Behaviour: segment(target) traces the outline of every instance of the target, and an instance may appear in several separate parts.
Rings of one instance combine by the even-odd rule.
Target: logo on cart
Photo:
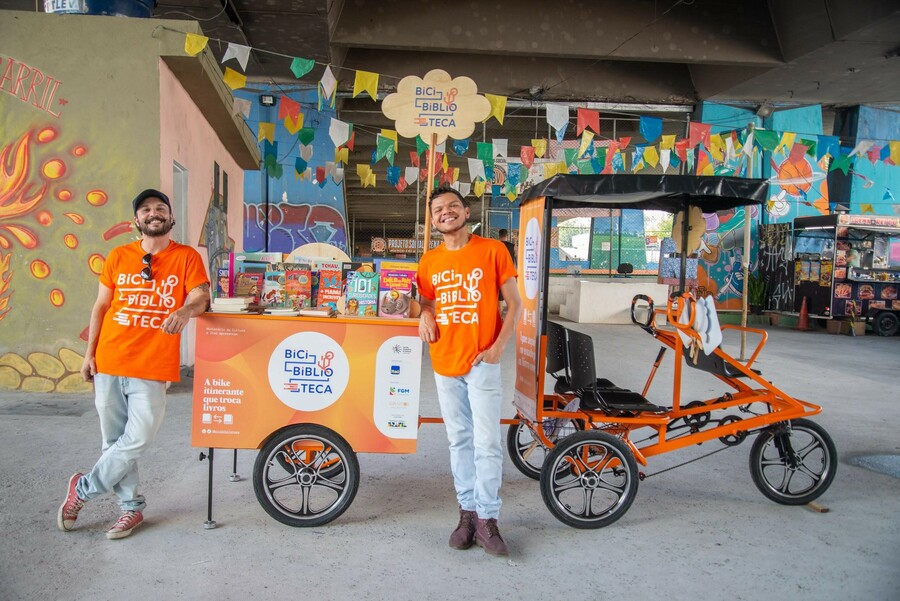
[[[401,368],[399,364],[392,364],[390,368],[390,374],[393,375],[399,375],[401,371]]]
[[[318,411],[331,405],[339,399],[344,392],[349,380],[349,360],[340,345],[331,338],[323,334],[315,332],[301,332],[290,336],[281,342],[273,351],[270,357],[268,371],[270,386],[277,397],[286,405],[300,411]]]
[[[536,218],[531,218],[527,224],[525,229],[524,246],[524,264],[522,268],[524,283],[525,296],[529,299],[535,299],[537,295],[539,287],[540,263],[542,250],[541,241],[541,230],[539,222]]]

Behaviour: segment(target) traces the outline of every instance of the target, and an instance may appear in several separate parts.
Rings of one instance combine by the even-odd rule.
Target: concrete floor
[[[108,542],[103,534],[118,514],[112,497],[90,502],[70,534],[57,531],[54,518],[70,474],[91,467],[99,449],[99,429],[91,397],[0,393],[0,532],[0,600],[258,599],[496,599],[579,599],[897,600],[900,593],[900,478],[864,467],[864,456],[900,456],[898,384],[900,338],[830,336],[825,333],[770,329],[770,341],[758,364],[765,376],[792,395],[824,406],[816,419],[833,437],[841,459],[834,485],[818,500],[830,513],[778,505],[765,498],[750,481],[747,443],[642,482],[634,504],[621,520],[602,530],[576,530],[558,522],[544,506],[537,483],[523,476],[506,460],[501,529],[513,552],[507,560],[486,556],[480,548],[455,552],[446,543],[457,518],[445,436],[441,425],[423,425],[416,455],[360,455],[361,481],[357,498],[344,515],[326,526],[308,529],[289,528],[268,517],[255,500],[251,478],[255,451],[238,452],[239,483],[230,483],[231,453],[219,451],[215,465],[214,530],[205,530],[207,470],[189,441],[190,381],[172,387],[166,421],[152,450],[142,462],[143,490],[148,500],[145,524],[129,539]],[[659,345],[636,327],[566,324],[594,336],[601,374],[624,386],[641,389]],[[651,459],[648,475],[699,456],[720,446],[715,441]],[[724,391],[712,378],[691,370],[683,398],[707,398]],[[666,362],[648,396],[663,405],[671,389],[671,365]],[[438,415],[433,379],[424,376],[421,415]],[[512,388],[513,354],[507,349],[504,376]]]

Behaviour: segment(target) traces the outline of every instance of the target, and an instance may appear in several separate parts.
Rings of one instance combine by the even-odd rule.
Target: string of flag
[[[633,141],[631,137],[607,138],[601,134],[600,111],[557,103],[545,103],[546,120],[556,140],[537,138],[519,149],[518,156],[509,156],[508,138],[495,138],[490,142],[450,141],[450,149],[458,156],[467,158],[469,182],[460,181],[460,168],[450,168],[444,143],[435,149],[437,169],[434,183],[455,186],[461,193],[482,196],[490,185],[491,194],[515,202],[527,182],[534,183],[558,174],[640,173],[643,169],[660,167],[663,173],[680,170],[684,166],[689,173],[704,175],[758,176],[766,152],[774,165],[775,156],[798,165],[803,161],[813,161],[822,172],[836,171],[868,179],[854,170],[857,160],[900,166],[900,140],[862,140],[852,149],[843,147],[838,136],[813,135],[752,128],[712,133],[713,124],[690,121],[686,138],[663,133],[664,118],[640,115],[638,129],[643,142]],[[278,120],[299,143],[299,156],[294,157],[293,170],[296,178],[309,178],[322,187],[330,180],[339,185],[343,181],[356,135],[353,124],[331,117],[328,134],[335,147],[334,160],[315,167],[311,165],[316,128],[306,126],[301,104],[284,93],[277,98]],[[375,133],[375,145],[370,162],[356,164],[356,174],[364,188],[377,186],[376,164],[385,160],[384,179],[402,193],[411,182],[427,180],[427,171],[419,161],[428,144],[417,137],[415,151],[410,151],[410,165],[403,168],[394,164],[400,152],[397,131],[383,129]],[[317,64],[325,67],[316,85],[317,97],[316,110],[335,107],[338,80],[330,66],[304,57],[293,57],[229,42],[221,62],[235,61],[240,71],[225,65],[222,80],[234,92],[247,86],[245,71],[252,50],[291,58],[290,70],[297,80],[307,76]],[[269,177],[280,178],[284,175],[284,156],[279,160],[274,121],[257,123],[257,141],[262,144],[264,169]],[[354,73],[352,98],[365,94],[377,102],[380,73],[343,68]],[[191,33],[177,32],[185,35],[185,52],[194,57],[206,49],[211,38]],[[489,116],[503,126],[508,97],[485,93],[491,108]],[[232,111],[249,120],[251,101],[235,96]],[[886,188],[882,203],[893,204],[900,215],[891,191]],[[575,108],[575,138],[566,140]],[[495,177],[498,160],[506,169],[505,177]],[[863,203],[861,210],[874,212],[873,203]],[[475,158],[465,156],[474,145]],[[811,203],[802,195],[796,202]]]

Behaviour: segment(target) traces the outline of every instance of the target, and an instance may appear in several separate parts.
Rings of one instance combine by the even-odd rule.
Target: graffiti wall
[[[250,252],[263,250],[288,253],[304,244],[318,242],[331,244],[349,253],[348,233],[343,185],[343,170],[341,162],[336,160],[335,146],[329,134],[330,119],[336,116],[335,110],[323,105],[320,110],[315,90],[298,91],[279,86],[267,86],[258,93],[239,91],[237,95],[252,102],[247,121],[253,131],[260,131],[259,148],[264,161],[260,172],[247,173],[244,186],[243,225],[243,249]],[[259,100],[262,93],[275,98],[275,105],[265,107]]]
[[[133,240],[131,199],[140,190],[151,186],[173,193],[173,160],[191,166],[184,139],[176,139],[168,151],[161,135],[160,52],[181,53],[182,49],[152,36],[156,23],[140,20],[82,16],[66,17],[36,13],[18,13],[4,25],[4,46],[0,56],[0,388],[48,392],[72,392],[90,390],[80,375],[91,308],[96,297],[98,276],[110,249]],[[172,196],[202,200],[201,217],[211,197],[212,164],[206,178],[196,180],[197,187],[184,186],[185,193]],[[197,246],[200,236],[201,218],[185,205],[184,242]],[[109,46],[122,49],[118,56],[100,65],[93,57],[107,55]],[[210,126],[196,144],[210,143]],[[241,187],[240,170],[231,166]]]

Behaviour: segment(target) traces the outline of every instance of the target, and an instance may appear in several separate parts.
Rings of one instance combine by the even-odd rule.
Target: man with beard
[[[502,390],[500,362],[504,347],[513,334],[521,312],[521,302],[516,283],[516,271],[509,253],[501,242],[471,234],[466,226],[470,211],[467,200],[452,188],[442,187],[433,191],[431,209],[432,226],[443,234],[444,243],[423,255],[418,267],[417,280],[421,306],[419,333],[422,340],[429,344],[439,401],[450,445],[451,466],[460,514],[459,523],[449,538],[449,546],[464,550],[476,543],[492,555],[508,555],[508,549],[497,527],[501,503],[499,494],[502,478],[501,412]],[[498,301],[499,290],[507,301],[506,317],[501,319]]]
[[[139,240],[113,249],[106,260],[99,281],[99,292],[91,314],[87,347],[81,373],[85,381],[94,381],[96,407],[99,415],[102,441],[102,455],[89,473],[75,473],[69,480],[66,497],[58,512],[57,526],[64,531],[71,530],[85,502],[107,492],[114,492],[118,497],[122,515],[106,533],[108,539],[126,538],[143,520],[145,500],[138,490],[139,483],[137,461],[148,448],[162,423],[165,411],[167,382],[179,381],[180,335],[190,319],[206,310],[210,303],[209,282],[201,257],[194,249],[171,240],[170,233],[175,223],[168,196],[149,188],[133,199],[134,222],[141,235]]]

